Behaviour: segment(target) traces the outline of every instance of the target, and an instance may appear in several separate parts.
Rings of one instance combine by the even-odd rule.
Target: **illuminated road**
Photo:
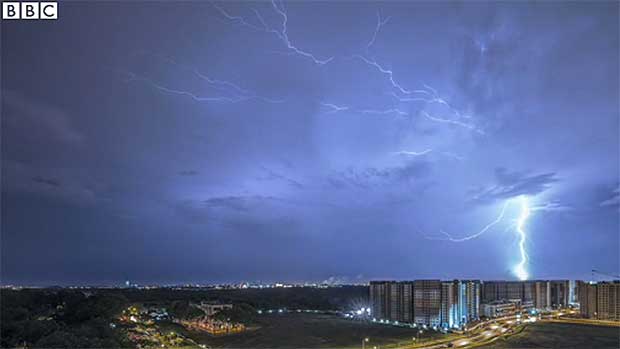
[[[514,315],[495,319],[480,323],[468,329],[465,335],[451,335],[445,338],[424,343],[415,343],[415,341],[408,345],[402,346],[398,348],[411,349],[428,349],[451,348],[467,348],[493,342],[503,336],[509,335],[513,333],[523,324],[536,321],[533,317],[531,318],[525,315]]]
[[[445,338],[422,343],[413,341],[409,345],[399,346],[399,348],[410,349],[470,348],[488,344],[493,342],[503,337],[511,335],[518,331],[520,327],[529,323],[540,322],[557,322],[583,324],[587,325],[620,326],[619,322],[575,318],[576,311],[569,309],[559,309],[531,316],[527,314],[518,314],[494,319],[477,324],[468,329],[465,335],[450,335]]]

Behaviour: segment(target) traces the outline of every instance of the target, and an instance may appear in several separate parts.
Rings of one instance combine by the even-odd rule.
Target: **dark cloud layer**
[[[517,172],[510,172],[506,169],[501,167],[495,169],[496,184],[492,186],[482,189],[474,193],[473,197],[475,201],[488,202],[502,199],[506,199],[522,195],[530,196],[534,196],[543,192],[551,187],[553,183],[558,181],[555,173],[529,174]]]
[[[289,2],[284,7],[288,18],[284,32],[282,16],[271,2],[183,3],[61,2],[59,21],[2,21],[2,282],[43,284],[144,282],[207,282],[249,280],[353,280],[438,277],[508,278],[518,256],[512,224],[520,211],[513,198],[527,197],[533,213],[527,222],[529,270],[532,277],[589,277],[589,269],[617,270],[620,222],[618,207],[619,148],[619,35],[617,2],[473,3],[371,2],[365,3]],[[477,238],[459,242],[426,238],[444,232],[456,237],[474,235],[498,217],[505,206],[504,219]],[[377,11],[390,20],[375,33]],[[261,25],[255,11],[259,12],[270,30]]]

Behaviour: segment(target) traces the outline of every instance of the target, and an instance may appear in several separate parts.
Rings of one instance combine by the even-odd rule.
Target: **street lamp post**
[[[365,345],[368,341],[369,343],[369,338],[367,337],[363,339],[362,342],[362,349],[365,349]]]

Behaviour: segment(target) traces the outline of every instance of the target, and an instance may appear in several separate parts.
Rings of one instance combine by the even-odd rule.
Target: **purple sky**
[[[613,273],[619,272],[619,6],[617,2],[469,3],[446,2],[334,3],[321,2],[251,3],[76,2],[59,4],[59,21],[2,21],[2,283],[32,284],[121,283],[127,278],[137,282],[308,281],[334,280],[355,282],[382,278],[515,278],[514,267],[521,259],[516,222],[522,211],[520,197],[527,198],[531,214],[524,223],[527,270],[532,278],[589,278],[593,268]]]

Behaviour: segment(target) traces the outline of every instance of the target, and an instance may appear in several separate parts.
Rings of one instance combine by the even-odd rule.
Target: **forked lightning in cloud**
[[[368,43],[366,47],[366,51],[368,55],[370,51],[370,50],[376,39],[382,27],[388,23],[392,17],[388,17],[384,19],[382,19],[381,14],[380,12],[377,12],[377,24],[375,30],[371,39]]]
[[[282,18],[281,29],[279,30],[275,29],[268,25],[258,10],[254,9],[253,10],[257,19],[261,26],[258,26],[250,22],[243,17],[231,15],[221,7],[214,4],[213,6],[225,17],[230,20],[255,30],[262,31],[273,34],[292,52],[303,57],[310,59],[317,65],[324,65],[332,61],[335,57],[331,57],[324,59],[319,59],[313,54],[300,48],[293,44],[288,34],[288,15],[282,3],[278,4],[275,0],[271,0],[272,9]]]
[[[385,68],[379,64],[376,60],[372,60],[368,58],[358,54],[353,56],[359,59],[371,66],[375,68],[381,73],[388,77],[388,79],[392,86],[403,94],[411,94],[416,92],[405,88],[395,80],[393,71]]]
[[[431,116],[428,112],[424,111],[421,111],[422,115],[426,117],[428,119],[435,122],[442,123],[450,124],[465,128],[478,133],[480,134],[484,134],[484,131],[478,129],[475,125],[467,123],[462,122],[457,120],[438,117],[436,116]]]
[[[445,240],[455,242],[462,242],[477,238],[502,221],[504,217],[507,207],[510,202],[508,199],[504,204],[497,218],[485,226],[479,231],[473,234],[464,237],[458,238],[454,237],[448,233],[442,230],[440,231],[446,238],[438,238],[428,237],[429,239],[436,240]]]
[[[345,106],[339,106],[335,104],[331,103],[321,102],[320,105],[331,109],[328,113],[336,113],[336,112],[349,110],[349,107]]]
[[[197,68],[184,64],[178,62],[174,59],[168,56],[162,54],[158,54],[142,51],[141,54],[142,54],[154,57],[169,65],[188,71],[201,80],[206,82],[210,87],[221,92],[233,96],[228,98],[232,101],[243,101],[253,99],[257,99],[269,103],[282,103],[283,100],[265,97],[254,92],[243,88],[232,82],[213,78],[199,71]],[[171,89],[155,83],[151,79],[150,82],[151,85],[165,92],[173,93]],[[184,92],[176,94],[193,95],[195,94],[185,91],[173,90],[176,92]],[[197,98],[199,99],[194,98],[195,100],[204,101],[204,98]]]
[[[519,239],[519,255],[520,259],[519,263],[515,265],[513,271],[520,280],[526,280],[529,278],[529,274],[527,270],[528,256],[526,246],[527,236],[527,232],[525,228],[526,223],[531,213],[531,209],[527,197],[522,195],[517,198],[506,200],[497,218],[488,224],[481,230],[474,234],[459,238],[456,238],[442,230],[440,231],[445,237],[441,238],[431,237],[427,237],[428,239],[437,240],[444,240],[454,242],[462,242],[474,239],[480,236],[503,220],[507,206],[515,200],[519,199],[520,208],[520,212],[516,222],[515,232],[517,232]],[[512,225],[507,228],[512,228]]]
[[[194,92],[186,90],[172,88],[164,85],[149,78],[141,76],[131,72],[124,72],[122,73],[129,77],[124,81],[129,82],[137,81],[145,83],[147,85],[161,92],[168,94],[188,97],[197,102],[210,102],[233,103],[237,103],[246,101],[256,99],[271,103],[280,103],[283,101],[270,99],[261,96],[251,95],[216,96],[207,96],[199,95]]]
[[[243,101],[250,98],[216,96],[218,97],[210,96],[201,96],[189,91],[170,88],[165,86],[150,79],[145,77],[139,76],[137,74],[129,72],[123,73],[128,76],[127,82],[138,81],[142,82],[161,92],[169,94],[185,96],[190,98],[198,102],[212,102],[235,103]]]
[[[470,115],[464,114],[455,108],[445,99],[440,96],[437,90],[426,84],[424,84],[424,89],[415,90],[411,91],[414,96],[400,96],[396,93],[392,92],[389,94],[399,101],[404,103],[411,102],[421,102],[426,106],[434,104],[444,106],[450,116],[449,118],[432,115],[425,109],[421,112],[424,117],[431,121],[439,123],[450,124],[471,130],[480,134],[484,134],[484,132],[471,122],[472,117]],[[466,122],[461,120],[464,119],[469,120]]]

